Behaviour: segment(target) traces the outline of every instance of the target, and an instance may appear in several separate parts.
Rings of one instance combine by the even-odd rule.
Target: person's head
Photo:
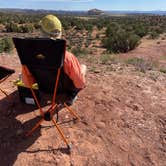
[[[40,23],[42,31],[49,37],[56,38],[61,38],[62,32],[62,25],[60,21],[56,16],[52,15],[47,15],[41,19]]]

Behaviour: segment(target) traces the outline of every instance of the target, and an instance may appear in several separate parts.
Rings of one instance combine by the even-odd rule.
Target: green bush
[[[119,25],[116,23],[112,23],[108,25],[106,29],[106,36],[108,37],[112,37],[110,36],[114,35],[114,33],[116,33],[119,29]]]
[[[150,31],[150,37],[148,38],[152,39],[155,39],[159,37],[159,35],[156,31],[152,31],[151,33]]]
[[[0,53],[5,52],[9,52],[13,50],[14,46],[11,38],[4,38],[0,40]]]
[[[109,52],[119,53],[122,52],[126,52],[128,51],[127,40],[126,40],[127,38],[126,33],[123,31],[122,31],[118,33],[117,32],[112,34],[112,36],[105,39],[103,43],[104,44],[104,48],[105,46]]]
[[[136,48],[134,47],[137,47],[139,43],[140,39],[140,37],[138,35],[134,34],[130,34],[128,37],[129,46],[129,50],[132,50]]]
[[[137,26],[134,32],[135,32],[135,34],[141,37],[145,36],[147,33],[147,29],[143,26]]]
[[[20,26],[21,32],[24,33],[28,33],[33,32],[34,28],[31,24],[27,25],[24,25]]]
[[[15,23],[9,23],[5,26],[6,32],[19,32],[20,30],[19,26]]]
[[[135,34],[129,33],[121,29],[119,29],[119,30],[113,33],[112,34],[112,30],[111,33],[110,37],[107,37],[104,41],[103,39],[103,44],[104,46],[109,52],[114,53],[123,53],[128,52],[128,51],[133,49],[138,45],[140,38],[140,37]]]
[[[6,32],[13,32],[22,33],[26,33],[33,32],[34,28],[34,26],[30,24],[26,24],[22,25],[14,23],[10,23],[5,26],[6,30]]]

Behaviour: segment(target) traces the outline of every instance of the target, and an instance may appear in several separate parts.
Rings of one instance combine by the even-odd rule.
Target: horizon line
[[[48,9],[36,8],[38,9],[32,8],[13,8],[7,7],[9,8],[5,8],[1,7],[3,8],[0,7],[0,11],[2,9],[13,9],[28,10],[42,10],[49,11],[47,10],[52,11],[87,11],[95,9],[103,11],[134,11],[138,12],[136,11],[141,12],[148,12],[157,11],[166,12],[166,10],[157,9],[147,10],[143,10],[131,9],[133,10],[129,9],[116,9],[110,10],[100,9],[94,8],[88,9],[84,10],[86,9],[82,10],[81,9],[79,10],[74,10],[76,9],[72,10],[58,9],[54,10],[56,9]]]

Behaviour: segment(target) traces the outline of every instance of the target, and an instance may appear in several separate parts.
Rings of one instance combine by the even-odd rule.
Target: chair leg
[[[0,88],[0,90],[2,93],[6,95],[7,98],[8,96],[8,95],[5,91]]]
[[[70,148],[70,147],[67,140],[64,135],[60,128],[57,124],[55,120],[54,121],[54,117],[52,117],[52,121],[54,125],[55,125],[63,140],[66,144],[68,148],[69,150]],[[28,136],[32,135],[32,134],[40,125],[44,120],[44,118],[42,118],[30,131],[25,135]]]
[[[52,121],[54,125],[55,125],[63,140],[66,144],[68,148],[70,148],[68,142],[60,128],[56,122],[54,118],[52,118]]]
[[[30,131],[25,135],[28,136],[32,135],[32,134],[40,125],[44,120],[44,118],[42,118]]]
[[[81,120],[79,116],[65,103],[64,104],[65,106],[70,113],[79,120]]]

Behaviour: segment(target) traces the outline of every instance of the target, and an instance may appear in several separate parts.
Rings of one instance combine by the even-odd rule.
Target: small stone
[[[100,73],[101,71],[96,69],[94,72],[95,73]]]
[[[97,122],[96,125],[98,128],[105,128],[105,123],[103,122]]]
[[[133,103],[133,110],[138,111],[143,111],[145,109],[139,104],[135,103],[134,105]]]

